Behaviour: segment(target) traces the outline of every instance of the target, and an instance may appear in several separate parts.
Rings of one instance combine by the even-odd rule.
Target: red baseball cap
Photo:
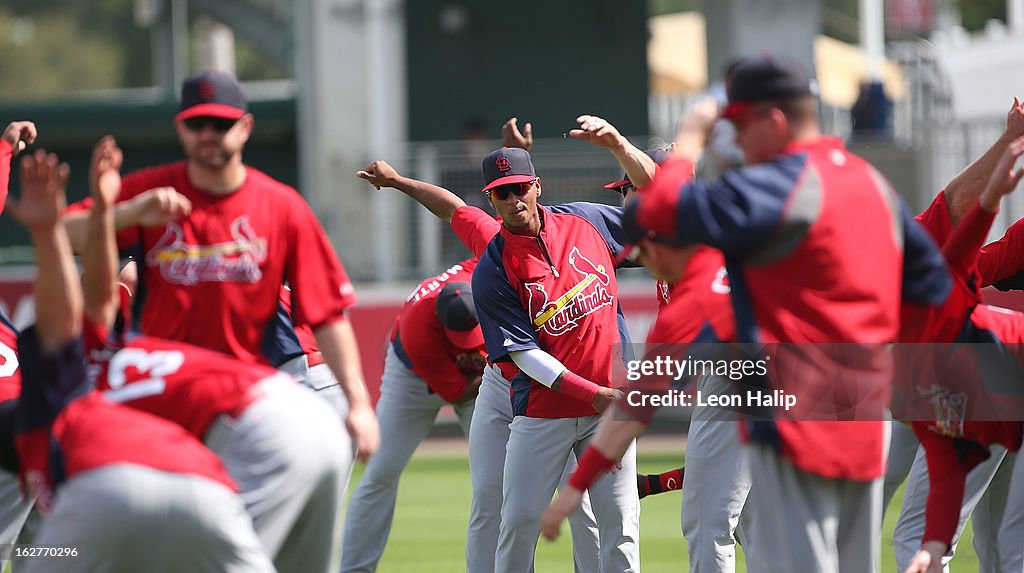
[[[454,282],[446,285],[438,295],[435,306],[436,312],[440,322],[444,328],[445,334],[449,341],[456,346],[467,350],[482,347],[484,343],[484,338],[478,320],[473,299],[471,283],[465,282]]]
[[[183,83],[181,93],[181,102],[180,111],[174,118],[179,121],[195,117],[214,117],[237,120],[247,113],[247,102],[236,79],[231,74],[215,71],[207,71],[188,77]]]

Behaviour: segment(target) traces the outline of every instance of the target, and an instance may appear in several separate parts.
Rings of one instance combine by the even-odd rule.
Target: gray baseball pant
[[[241,499],[221,483],[199,476],[164,472],[131,463],[104,467],[79,474],[63,485],[57,493],[53,513],[45,520],[35,545],[77,548],[77,557],[30,558],[23,561],[26,573],[133,573],[137,572],[158,573],[196,572],[205,573],[273,573],[275,569],[257,537]]]
[[[512,417],[509,383],[496,367],[488,366],[484,372],[482,385],[476,401],[469,436],[469,461],[473,492],[466,546],[467,573],[494,573],[501,518],[502,498],[507,444],[509,440]],[[592,512],[589,495],[585,495],[581,509],[568,518],[573,542],[574,566],[576,573],[591,573],[599,570],[599,556],[600,550],[597,525]],[[570,452],[558,482],[563,484],[567,476],[575,467],[576,456]]]
[[[341,572],[346,573],[375,571],[386,546],[393,520],[400,476],[418,446],[431,430],[441,407],[447,404],[439,395],[430,392],[427,383],[408,369],[389,346],[386,357],[380,399],[377,404],[376,411],[381,430],[381,447],[370,460],[365,472],[350,501],[345,527]],[[461,429],[467,436],[473,412],[473,401],[454,406]]]
[[[894,552],[899,571],[905,570],[921,546],[925,528],[925,513],[929,487],[928,467],[924,448],[919,446],[910,472],[907,478],[903,502],[893,534]],[[992,446],[990,458],[970,471],[967,475],[958,525],[952,542],[952,546],[943,558],[944,571],[949,572],[948,564],[954,555],[963,529],[998,474],[1006,453],[1005,449],[999,446]],[[994,524],[986,512],[993,509],[992,504],[986,503],[974,520],[975,530],[975,545],[979,559],[979,572],[996,572],[998,561],[997,537],[998,521]],[[992,494],[1005,497],[1005,486],[1009,484],[1007,479],[1001,478],[998,483],[1005,484]]]
[[[866,482],[827,479],[799,469],[772,449],[758,445],[750,445],[745,448],[752,484],[747,504],[751,512],[750,535],[758,553],[747,558],[758,563],[763,570],[782,573],[872,573],[880,568],[880,553],[882,478]]]
[[[998,545],[998,555],[1001,561],[999,571],[1014,573],[1024,573],[1024,463],[1017,464],[1015,460],[1019,457],[1017,453],[1009,453],[1003,461],[1002,466],[1008,468],[1013,467],[1010,473],[1010,482],[1005,503],[999,505],[1004,508],[997,535]],[[995,485],[995,479],[989,489],[992,490]]]
[[[0,471],[0,546],[3,552],[0,561],[0,568],[6,565],[9,559],[8,552],[13,544],[17,543],[19,537],[33,507],[33,502],[23,497],[17,477],[5,471]]]
[[[912,429],[909,425],[893,420],[891,424],[890,442],[883,488],[883,519],[895,493],[907,478],[913,465],[920,444]]]
[[[721,572],[734,572],[736,564],[737,529],[741,526],[741,517],[751,484],[739,439],[735,414],[716,407],[696,406],[692,412],[686,447],[686,470],[683,477],[681,527],[688,546],[690,571],[696,573]],[[716,377],[701,377],[698,388],[706,395],[731,391],[731,381]],[[744,539],[746,556],[755,553],[749,545],[749,540]],[[748,563],[748,570],[753,570],[754,563]]]
[[[571,418],[537,418],[516,415],[511,424],[504,469],[501,517],[495,571],[502,573],[521,573],[531,571],[539,535],[540,520],[564,474],[566,457],[573,451],[578,457],[595,434],[601,419],[600,415]],[[591,504],[598,525],[600,548],[600,569],[592,570],[607,573],[631,573],[640,571],[639,552],[639,519],[640,509],[636,479],[636,450],[634,441],[621,459],[621,468],[616,473],[603,476],[589,489]]]
[[[314,393],[283,374],[277,374],[259,383],[264,396],[255,401],[235,420],[223,415],[209,429],[203,442],[218,455],[240,488],[243,501],[262,544],[279,571],[301,573],[329,573],[333,558],[337,553],[335,543],[340,533],[343,490],[351,455],[351,444],[335,411]]]

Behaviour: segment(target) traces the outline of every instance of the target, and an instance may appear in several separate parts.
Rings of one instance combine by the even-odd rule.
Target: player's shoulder
[[[508,282],[508,277],[504,252],[505,239],[499,232],[490,242],[479,259],[472,273],[472,282],[475,294],[479,288],[491,287],[496,281]]]
[[[142,191],[155,187],[171,185],[182,177],[187,177],[187,162],[183,160],[138,169],[127,173],[122,179],[122,187],[129,190]]]
[[[259,169],[246,165],[246,170],[247,184],[258,187],[261,193],[266,192],[285,198],[292,200],[302,200],[301,194],[293,187],[272,177]]]
[[[573,215],[581,217],[591,222],[602,219],[621,219],[624,209],[621,207],[605,204],[586,202],[573,202],[544,207],[550,212],[556,215]]]

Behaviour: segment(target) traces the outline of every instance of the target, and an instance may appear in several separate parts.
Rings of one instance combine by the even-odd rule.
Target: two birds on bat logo
[[[603,265],[596,265],[579,251],[579,247],[574,247],[568,257],[569,266],[575,271],[577,282],[565,290],[552,301],[549,297],[549,290],[556,288],[562,289],[565,282],[551,276],[552,285],[550,289],[540,282],[523,284],[529,291],[529,308],[533,318],[533,325],[539,332],[543,331],[553,336],[560,336],[576,328],[582,319],[606,306],[611,306],[614,302],[614,297],[609,290],[611,279],[609,272]]]
[[[267,258],[267,240],[256,233],[245,215],[235,219],[230,225],[232,240],[209,245],[198,245],[187,242],[184,229],[178,223],[168,223],[164,234],[146,255],[147,266],[160,269],[161,275],[169,282],[175,284],[194,285],[200,282],[228,282],[257,283],[262,277],[261,265]]]

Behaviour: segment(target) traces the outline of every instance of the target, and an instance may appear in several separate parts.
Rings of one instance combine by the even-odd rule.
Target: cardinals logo
[[[216,95],[216,89],[214,85],[207,80],[202,80],[198,86],[198,94],[201,101],[209,101],[214,99]]]
[[[175,223],[168,224],[165,233],[153,248],[147,253],[146,264],[151,267],[158,267],[166,280],[174,284],[194,285],[200,282],[232,282],[257,283],[262,277],[261,265],[267,258],[267,239],[258,236],[245,215],[232,221],[231,230],[233,241],[209,245],[192,245],[185,242],[183,228]]]
[[[729,282],[726,267],[721,267],[717,272],[715,277],[711,285],[712,292],[716,294],[728,294],[732,291]]]
[[[509,161],[506,157],[502,156],[498,156],[495,161],[498,170],[503,173],[511,170],[511,165]]]
[[[542,283],[525,283],[529,293],[529,307],[533,313],[533,321],[534,327],[553,336],[561,336],[578,326],[580,320],[603,307],[613,305],[614,298],[609,291],[610,275],[603,265],[596,265],[580,253],[578,247],[574,247],[568,256],[568,263],[579,276],[581,280],[552,302],[549,298],[547,291]]]
[[[927,388],[918,388],[919,394],[930,402],[934,410],[936,420],[932,429],[947,437],[963,437],[964,423],[967,407],[967,395],[963,392],[955,393],[946,388],[934,384]]]

